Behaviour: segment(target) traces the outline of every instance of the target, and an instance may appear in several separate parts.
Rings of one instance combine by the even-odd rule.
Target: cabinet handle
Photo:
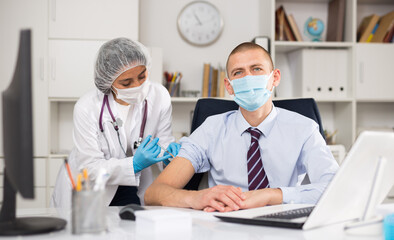
[[[56,79],[56,60],[57,59],[53,58],[51,60],[51,77],[54,82]]]
[[[51,15],[52,21],[56,21],[56,0],[52,0],[52,5],[51,3],[52,8],[51,11]]]
[[[43,82],[44,78],[44,59],[42,58],[40,58],[40,78]]]
[[[364,83],[364,64],[365,63],[361,62],[359,64],[359,81],[361,84]]]

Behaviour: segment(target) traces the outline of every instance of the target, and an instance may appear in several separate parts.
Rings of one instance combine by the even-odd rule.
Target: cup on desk
[[[72,234],[97,233],[101,233],[107,229],[106,220],[106,207],[104,201],[104,190],[84,190],[80,191],[72,190]]]

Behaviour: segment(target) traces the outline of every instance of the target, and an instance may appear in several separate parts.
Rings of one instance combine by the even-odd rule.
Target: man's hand
[[[194,209],[203,209],[206,211],[217,211],[222,212],[240,210],[238,209],[244,208],[245,195],[240,188],[237,188],[233,186],[228,186],[218,185],[211,188],[206,189],[195,192],[195,196],[192,199],[191,207]]]

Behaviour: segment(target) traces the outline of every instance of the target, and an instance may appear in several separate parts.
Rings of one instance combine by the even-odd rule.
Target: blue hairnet
[[[116,78],[126,71],[137,66],[145,65],[147,68],[148,73],[150,71],[151,58],[146,47],[137,41],[135,41],[125,38],[117,38],[107,42],[101,46],[100,50],[99,50],[95,66],[95,84],[98,89],[105,94],[109,94],[111,90],[110,90],[113,83]]]

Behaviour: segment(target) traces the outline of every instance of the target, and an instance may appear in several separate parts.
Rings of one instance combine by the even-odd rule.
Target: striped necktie
[[[255,190],[270,187],[262,162],[261,157],[260,149],[258,141],[262,133],[256,128],[251,128],[251,127],[245,130],[251,134],[251,144],[247,154],[248,177],[248,182],[249,190]]]

